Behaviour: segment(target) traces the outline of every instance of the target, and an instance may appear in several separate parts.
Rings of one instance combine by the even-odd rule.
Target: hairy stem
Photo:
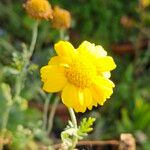
[[[34,51],[37,39],[38,31],[39,21],[36,21],[34,26],[33,29],[32,39],[29,50],[30,53],[29,58],[30,59]]]
[[[38,29],[39,21],[36,21],[33,27],[32,36],[32,38],[30,46],[28,53],[29,53],[27,58],[28,59],[24,60],[25,62],[23,67],[21,71],[19,76],[17,78],[16,85],[15,89],[16,88],[15,96],[14,100],[15,98],[15,101],[20,94],[22,88],[23,80],[25,79],[27,72],[27,68],[30,62],[30,60],[33,54],[35,48],[36,40],[37,42]]]
[[[71,120],[73,124],[75,129],[79,128],[77,126],[77,122],[75,114],[73,109],[71,108],[68,109],[70,114]],[[74,149],[76,146],[78,142],[78,138],[75,136],[74,135],[73,139],[72,143],[73,141],[71,148],[70,146],[70,150],[74,150]]]

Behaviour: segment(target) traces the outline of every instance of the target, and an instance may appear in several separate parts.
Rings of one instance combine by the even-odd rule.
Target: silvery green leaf
[[[9,74],[18,75],[20,73],[17,69],[10,67],[4,67],[3,72],[5,74]]]

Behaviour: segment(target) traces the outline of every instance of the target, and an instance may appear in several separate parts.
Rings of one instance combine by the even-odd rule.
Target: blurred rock
[[[136,146],[134,137],[130,134],[121,134],[120,139],[120,141],[119,150],[136,150]]]

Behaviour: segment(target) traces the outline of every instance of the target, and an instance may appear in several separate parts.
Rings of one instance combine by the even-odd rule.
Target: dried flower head
[[[53,15],[52,26],[55,28],[61,29],[65,29],[70,28],[71,24],[71,17],[70,12],[57,6],[55,6],[53,11]]]
[[[24,5],[24,6],[26,10],[30,17],[31,16],[32,18],[39,19],[47,19],[45,20],[51,19],[53,18],[52,14],[52,10],[51,6],[48,1],[49,0],[27,0],[27,1]]]

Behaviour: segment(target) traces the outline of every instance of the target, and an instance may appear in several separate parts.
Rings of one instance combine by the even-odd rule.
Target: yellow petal
[[[103,103],[107,100],[105,99],[110,98],[110,96],[111,96],[113,92],[113,88],[114,86],[113,82],[108,79],[107,79],[100,77],[99,77],[92,86],[91,89],[93,97],[97,102],[98,103],[101,105],[103,105]]]
[[[81,91],[73,85],[69,83],[64,87],[64,88],[61,95],[63,103],[69,108],[69,107],[73,108],[76,112],[84,112],[86,110],[86,106],[85,105],[81,105],[83,102],[83,95]]]
[[[116,65],[112,57],[108,56],[104,57],[102,57],[98,59],[97,60],[95,63],[95,64],[99,73],[99,70],[101,72],[105,72],[110,71],[116,68]]]
[[[77,98],[77,88],[73,85],[69,83],[67,83],[67,84],[62,91],[61,97],[63,102],[67,107],[71,107],[72,109],[73,106],[78,107],[78,104],[76,100]]]
[[[56,65],[65,66],[63,67],[67,66],[68,66],[68,65],[71,61],[72,60],[68,57],[55,56],[51,58],[48,64],[49,65]]]
[[[90,89],[86,88],[86,90],[85,88],[83,92],[84,94],[84,98],[85,104],[83,104],[87,106],[85,107],[88,107],[94,104],[91,103],[93,102],[92,95]]]
[[[75,57],[74,56],[76,52],[76,51],[72,45],[72,44],[66,41],[59,41],[59,42],[55,44],[54,49],[55,47],[56,53],[60,56],[71,57]]]
[[[84,94],[82,90],[78,89],[79,101],[80,105],[83,106],[84,104]]]
[[[87,41],[83,41],[78,48],[78,51],[83,52],[89,52],[92,51],[90,52],[94,51],[95,47],[95,44],[91,44],[91,43]]]
[[[91,88],[92,95],[95,102],[97,103],[101,102],[102,104],[105,100],[105,97],[103,92],[100,87],[99,89],[99,86],[95,85],[94,84]]]
[[[89,110],[92,110],[93,106],[97,107],[98,103],[97,103],[98,102],[93,100],[92,105],[88,106],[88,108]],[[93,98],[92,98],[93,99]]]
[[[83,41],[77,50],[79,51],[79,53],[83,54],[84,52],[84,54],[89,56],[87,57],[94,57],[94,59],[96,59],[100,57],[103,57],[107,55],[107,53],[103,48],[103,47],[99,45],[95,46],[95,44],[93,44],[87,41],[84,41],[84,43]]]
[[[111,73],[109,71],[107,72],[102,72],[102,74],[104,77],[109,79],[111,77]]]
[[[43,89],[47,92],[56,92],[61,91],[67,82],[67,80],[64,74],[64,68],[62,67],[48,65],[43,67],[42,67],[40,71],[41,72],[41,76],[43,83],[44,81]]]
[[[97,59],[99,57],[103,57],[107,55],[107,53],[102,46],[98,45],[96,46],[95,47],[95,51]]]
[[[115,87],[115,84],[109,79],[99,76],[95,79],[94,83],[95,81],[95,84],[100,84],[101,85],[111,87],[109,88]]]

